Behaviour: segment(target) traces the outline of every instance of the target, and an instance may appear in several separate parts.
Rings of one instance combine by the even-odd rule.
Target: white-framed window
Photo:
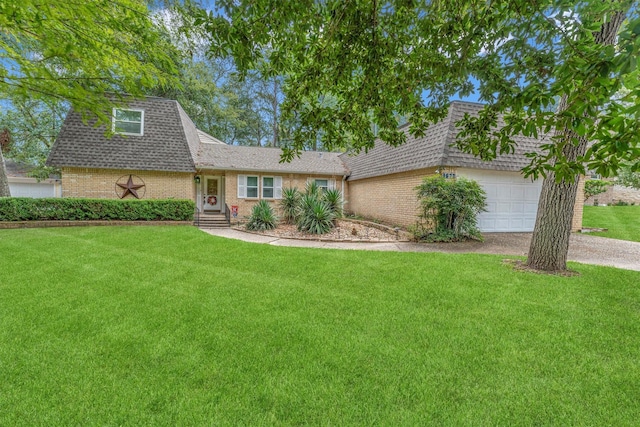
[[[112,131],[119,134],[142,136],[144,128],[144,110],[123,109],[113,108],[113,116]]]
[[[282,176],[262,176],[262,177],[255,175],[238,175],[238,198],[251,198],[278,199],[282,199]]]
[[[262,198],[274,198],[274,177],[264,176],[262,178]]]
[[[246,179],[246,197],[249,198],[258,198],[258,188],[259,190],[258,181],[258,176],[247,176]]]
[[[326,178],[312,178],[307,181],[313,181],[318,187],[324,191],[335,188],[335,180]]]

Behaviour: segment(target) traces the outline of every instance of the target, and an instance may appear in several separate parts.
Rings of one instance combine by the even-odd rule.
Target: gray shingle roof
[[[397,147],[391,147],[381,141],[377,141],[373,149],[354,156],[342,153],[341,158],[351,172],[349,180],[354,180],[427,168],[444,166],[511,171],[519,171],[530,162],[523,154],[536,151],[545,138],[538,139],[521,136],[516,137],[517,147],[514,154],[500,155],[494,160],[490,162],[483,161],[470,154],[463,153],[452,145],[458,132],[455,123],[464,117],[464,113],[476,114],[483,108],[483,104],[456,101],[451,104],[448,116],[442,121],[429,127],[423,137],[417,138],[410,135],[408,124],[402,128],[407,137],[407,143]]]
[[[433,167],[447,166],[514,171],[518,171],[529,163],[524,153],[535,151],[543,139],[516,137],[518,144],[515,154],[498,156],[493,162],[484,162],[451,146],[457,135],[455,123],[463,117],[465,113],[476,114],[484,106],[480,104],[456,101],[452,103],[447,117],[442,121],[429,127],[423,137],[415,138],[409,134],[409,125],[402,128],[407,136],[407,142],[399,147],[391,147],[378,140],[370,152],[352,156],[345,154],[322,152],[305,152],[289,163],[280,163],[281,150],[277,148],[230,146],[197,129],[177,101],[160,98],[149,97],[142,100],[131,100],[127,107],[144,110],[144,136],[117,135],[107,138],[104,126],[94,128],[95,120],[83,123],[81,116],[73,110],[69,112],[46,164],[59,167],[68,166],[96,168],[191,172],[201,169],[212,169],[334,175],[350,175],[349,179],[353,180]]]
[[[201,144],[196,163],[197,168],[205,168],[226,169],[246,171],[255,171],[316,174],[335,175],[343,175],[347,174],[344,164],[340,159],[339,153],[321,152],[303,152],[300,158],[295,158],[289,163],[280,163],[281,150],[277,148],[235,146],[215,144]]]
[[[200,130],[197,130],[200,141],[200,142],[208,144],[225,144],[225,143],[210,135]]]
[[[48,158],[47,164],[60,167],[67,166],[94,168],[147,170],[183,172],[195,172],[193,159],[199,144],[198,134],[194,125],[176,101],[161,98],[149,97],[144,99],[129,101],[127,107],[144,110],[144,127],[143,136],[120,135],[106,136],[105,126],[95,127],[96,119],[91,120],[87,123],[83,123],[81,115],[73,110],[69,112]]]

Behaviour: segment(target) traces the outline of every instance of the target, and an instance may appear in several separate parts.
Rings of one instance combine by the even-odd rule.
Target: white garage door
[[[11,195],[14,197],[29,197],[33,198],[56,197],[54,183],[47,183],[43,182],[37,183],[17,183],[13,182],[9,183]]]
[[[542,180],[533,182],[529,179],[524,179],[521,174],[513,172],[486,171],[469,169],[458,169],[457,175],[478,181],[487,194],[487,211],[480,214],[478,218],[478,224],[481,231],[486,232],[528,232],[533,231],[537,210],[538,201],[541,190]]]

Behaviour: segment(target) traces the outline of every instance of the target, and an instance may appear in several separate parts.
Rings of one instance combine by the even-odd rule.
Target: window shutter
[[[282,197],[282,178],[281,176],[278,176],[274,177],[274,198],[277,199],[281,199]]]
[[[238,175],[238,198],[246,198],[246,175]]]

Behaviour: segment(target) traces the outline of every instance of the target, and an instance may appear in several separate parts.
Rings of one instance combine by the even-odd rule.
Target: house
[[[61,179],[57,176],[51,175],[46,179],[39,181],[35,178],[29,176],[29,172],[34,168],[31,166],[25,165],[10,159],[5,159],[5,165],[10,192],[13,197],[47,198],[48,197],[62,197],[62,192]]]
[[[122,196],[157,199],[169,198],[194,200],[200,212],[224,212],[226,206],[237,206],[239,217],[248,215],[253,205],[260,199],[275,200],[280,198],[282,189],[290,186],[303,187],[309,180],[315,180],[322,187],[341,185],[347,173],[338,153],[304,152],[301,157],[289,163],[280,163],[280,149],[272,148],[230,146],[197,129],[177,101],[160,98],[150,97],[142,100],[131,100],[126,108],[112,110],[112,124],[113,136],[107,137],[105,127],[96,127],[94,122],[84,123],[80,114],[70,111],[55,142],[47,162],[62,169],[62,197],[117,198]]]
[[[209,213],[225,212],[229,207],[236,207],[239,218],[247,216],[257,201],[263,199],[274,202],[281,198],[282,189],[289,187],[303,188],[310,180],[325,188],[339,188],[345,196],[347,211],[393,224],[405,226],[415,223],[418,207],[415,188],[425,176],[440,173],[447,177],[462,176],[478,180],[487,193],[489,211],[480,215],[480,230],[485,231],[532,231],[542,182],[524,179],[519,171],[527,162],[523,152],[535,150],[541,141],[521,136],[518,150],[513,154],[500,156],[492,162],[483,162],[450,146],[457,134],[455,122],[467,112],[472,114],[483,107],[478,104],[453,101],[448,118],[430,127],[422,138],[413,138],[408,132],[408,125],[402,127],[407,134],[407,144],[393,148],[379,142],[368,152],[352,156],[346,153],[305,152],[289,163],[280,163],[280,148],[230,146],[197,129],[177,101],[150,97],[140,100],[131,100],[126,108],[114,109],[112,113],[112,137],[106,137],[106,128],[83,122],[81,116],[73,110],[69,113],[48,159],[48,164],[62,168],[62,197],[116,198],[121,197],[193,199],[200,212]],[[581,227],[582,204],[577,202],[574,229]]]
[[[521,136],[517,137],[517,146],[513,154],[499,155],[492,162],[485,162],[452,146],[457,136],[456,122],[463,118],[466,113],[473,115],[483,108],[481,104],[457,101],[451,103],[448,116],[442,121],[429,127],[421,138],[414,138],[409,132],[409,124],[402,126],[408,142],[398,147],[391,147],[381,142],[376,143],[375,148],[354,157],[341,156],[350,171],[348,182],[349,210],[363,216],[376,218],[392,224],[406,226],[414,224],[419,207],[415,194],[415,188],[425,176],[441,173],[446,177],[464,177],[478,181],[487,194],[487,211],[478,215],[478,225],[482,232],[529,232],[534,228],[542,180],[525,179],[519,171],[530,162],[524,153],[536,151],[546,137],[538,139]],[[582,197],[578,197],[575,204],[572,231],[580,230],[582,226]],[[578,194],[582,194],[585,180],[581,179],[579,183]]]

